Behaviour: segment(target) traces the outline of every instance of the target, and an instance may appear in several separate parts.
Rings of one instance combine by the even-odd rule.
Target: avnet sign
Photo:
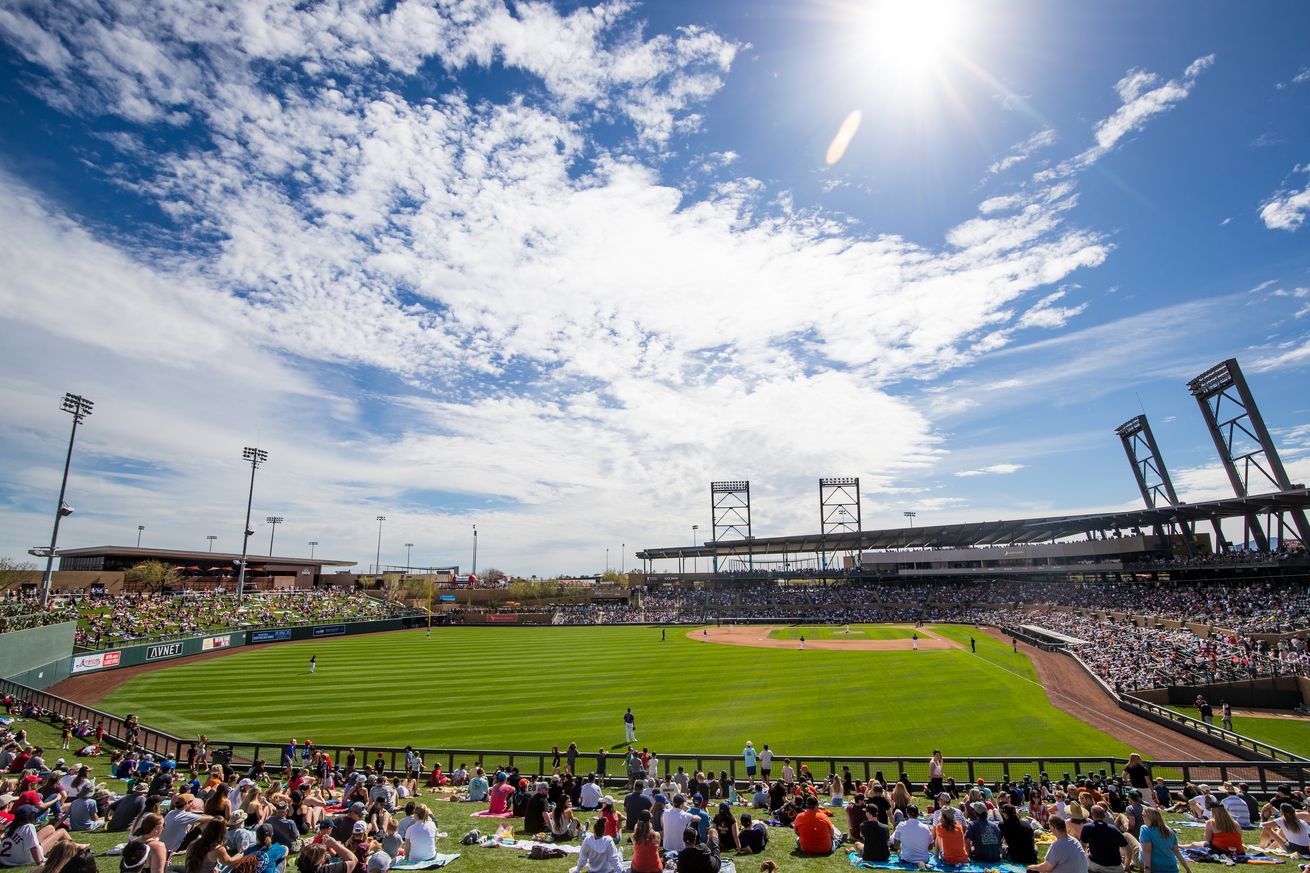
[[[182,654],[184,643],[180,641],[175,642],[152,645],[147,649],[146,660],[150,661],[178,656]]]

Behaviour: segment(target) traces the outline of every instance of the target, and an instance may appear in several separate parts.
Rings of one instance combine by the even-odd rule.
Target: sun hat
[[[606,794],[601,799],[602,804],[613,804],[616,802],[613,796]]]
[[[1072,801],[1067,806],[1068,817],[1070,821],[1081,822],[1086,821],[1087,817],[1086,813],[1081,804],[1076,801]]]
[[[90,797],[94,795],[95,789],[92,783],[88,782],[80,786],[78,796],[81,797]]]

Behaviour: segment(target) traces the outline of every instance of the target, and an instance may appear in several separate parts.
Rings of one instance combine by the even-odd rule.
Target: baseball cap
[[[366,812],[366,808],[364,804],[360,802],[355,802],[350,806],[349,811],[351,813],[362,815]]]
[[[818,798],[812,795],[808,795],[805,800],[805,805],[807,808],[812,807],[818,807]]]
[[[976,801],[969,805],[971,809],[977,816],[984,817],[987,815],[987,809],[985,804],[980,801]]]
[[[385,851],[377,851],[368,858],[367,869],[370,873],[385,873],[389,870],[392,859]]]
[[[661,803],[668,803],[668,798],[662,793],[657,792],[654,796],[654,800]]]
[[[601,800],[602,803],[612,804],[616,802],[613,796],[607,794],[602,797]]]
[[[359,821],[354,823],[353,828],[353,833],[367,833],[367,823],[363,821]]]
[[[326,830],[330,829],[334,826],[335,820],[330,817],[326,817],[320,820],[318,827],[321,830]]]

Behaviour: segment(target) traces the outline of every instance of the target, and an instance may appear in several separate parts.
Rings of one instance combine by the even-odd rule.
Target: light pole
[[[620,576],[625,572],[626,558],[626,543],[621,543],[621,560],[619,570]]]
[[[375,575],[381,575],[380,564],[380,548],[382,533],[382,525],[387,520],[385,516],[380,515],[375,518],[378,522],[378,528],[377,551],[375,561]]]
[[[137,528],[138,532],[138,536],[136,546],[138,548],[140,548],[141,540],[143,532],[145,529],[145,525],[138,525]]]
[[[212,554],[214,541],[217,539],[217,535],[207,535],[206,538],[208,541],[208,551]]]
[[[909,519],[909,525],[912,529],[914,525],[914,519],[917,515],[916,511],[904,511],[903,515]]]
[[[53,528],[49,554],[47,558],[47,566],[42,579],[40,603],[43,608],[48,604],[52,579],[53,565],[56,553],[58,532],[61,520],[73,512],[72,508],[67,506],[64,500],[77,426],[92,413],[93,402],[79,395],[66,393],[62,403],[62,410],[73,415],[73,422]]]
[[[473,531],[473,551],[471,575],[476,576],[477,555],[478,539],[478,534],[476,524],[472,525]]]
[[[605,567],[605,573],[608,574],[610,567],[610,558],[609,560],[610,553],[610,549],[608,546],[605,551],[606,552]]]
[[[411,551],[414,544],[412,543],[404,543],[407,550],[406,573],[407,577],[410,573],[411,565]]]
[[[311,548],[311,554],[310,556],[312,561],[314,555],[314,551],[315,547],[319,544],[318,541],[309,541],[308,544]]]
[[[693,548],[697,546],[698,542],[697,532],[699,529],[699,524],[694,524],[691,526],[692,536],[692,544]],[[698,572],[698,557],[693,556],[694,568],[693,572]]]
[[[284,517],[276,516],[267,516],[265,522],[271,526],[269,554],[270,558],[274,554],[273,549],[274,538],[277,525],[285,521]]]
[[[254,532],[250,527],[250,518],[253,499],[253,492],[255,472],[259,465],[266,461],[268,456],[267,451],[253,447],[244,447],[242,457],[251,464],[251,476],[246,516],[242,539],[242,552],[239,568],[237,597],[241,598],[244,594],[244,586],[246,571],[246,560],[248,548],[248,539]]]

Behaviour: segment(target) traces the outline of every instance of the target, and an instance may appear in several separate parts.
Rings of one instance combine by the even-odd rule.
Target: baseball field
[[[899,629],[860,626],[864,636],[849,649],[799,649],[773,638],[771,647],[716,643],[685,627],[436,628],[429,639],[422,630],[261,647],[136,675],[100,700],[110,712],[136,712],[144,722],[186,736],[205,731],[211,738],[284,742],[291,737],[323,743],[466,748],[543,749],[575,742],[584,753],[623,745],[623,710],[633,708],[639,744],[662,753],[737,753],[747,740],[770,744],[778,755],[925,756],[938,746],[951,756],[1032,756],[1125,755],[1124,744],[1051,706],[1027,656],[965,625],[928,628],[941,648],[913,651]]]

